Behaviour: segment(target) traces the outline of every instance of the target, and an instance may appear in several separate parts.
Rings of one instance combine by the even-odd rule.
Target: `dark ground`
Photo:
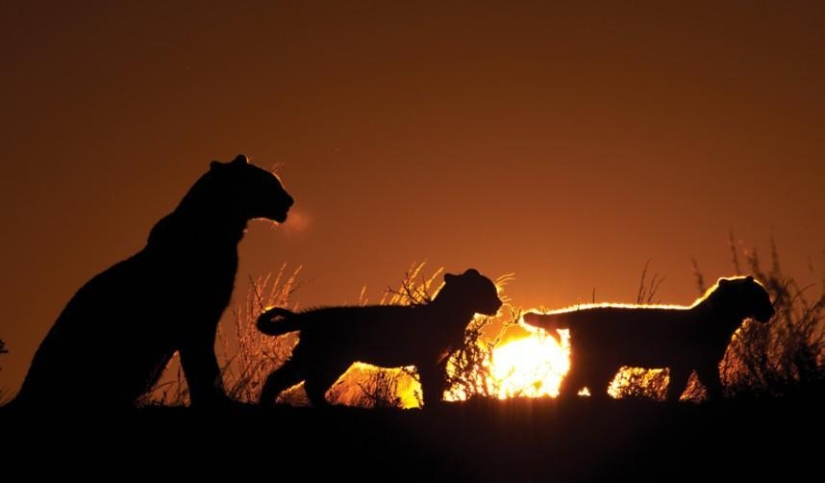
[[[536,400],[484,401],[448,404],[428,410],[371,410],[341,407],[322,409],[281,407],[266,409],[240,405],[215,412],[180,408],[145,408],[122,414],[89,413],[64,416],[24,413],[0,408],[0,476],[23,475],[6,481],[28,480],[57,471],[62,480],[71,477],[139,480],[253,478],[268,481],[290,480],[405,481],[745,481],[750,479],[821,480],[825,464],[825,397],[803,396],[699,404],[628,401],[599,402],[584,398],[574,401]]]

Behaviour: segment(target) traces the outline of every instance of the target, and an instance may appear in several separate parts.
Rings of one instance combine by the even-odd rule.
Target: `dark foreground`
[[[341,407],[323,409],[282,407],[265,409],[241,405],[210,412],[181,408],[146,408],[125,414],[73,414],[63,417],[0,409],[0,477],[26,473],[8,481],[21,481],[56,471],[60,478],[78,477],[140,480],[199,479],[331,481],[704,481],[760,479],[770,478],[820,480],[825,469],[825,397],[796,397],[703,404],[614,401],[599,403],[585,398],[564,403],[551,400],[484,401],[448,404],[428,410],[369,410]]]

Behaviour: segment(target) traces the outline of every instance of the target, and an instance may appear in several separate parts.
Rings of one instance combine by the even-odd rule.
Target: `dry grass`
[[[794,278],[782,273],[776,244],[771,242],[770,267],[765,269],[756,250],[734,243],[731,236],[731,262],[737,275],[743,273],[742,266],[765,285],[775,303],[776,315],[769,325],[747,322],[735,333],[721,366],[727,397],[774,396],[810,391],[825,392],[825,330],[823,319],[825,305],[825,280],[816,295],[813,286],[800,287]],[[284,264],[277,274],[249,282],[248,295],[243,306],[236,309],[230,331],[220,330],[217,350],[222,364],[224,384],[231,398],[244,402],[255,402],[266,377],[289,357],[299,335],[294,333],[278,337],[265,336],[256,329],[255,322],[265,307],[295,307],[291,297],[299,286],[300,267],[289,272]],[[445,387],[447,400],[497,397],[500,382],[490,374],[493,351],[509,327],[517,324],[521,312],[505,299],[506,310],[498,318],[478,317],[468,325],[462,347],[442,359],[446,374]],[[333,403],[369,408],[386,407],[421,407],[421,390],[415,368],[382,368],[357,364],[341,377],[326,396]],[[405,274],[398,288],[385,290],[378,304],[412,305],[429,303],[440,287],[441,268],[425,276],[425,263],[414,263]],[[620,398],[663,400],[669,380],[668,370],[622,368],[612,385],[611,393]],[[168,367],[163,379],[145,399],[144,404],[183,405],[188,403],[188,391],[176,356]],[[664,278],[655,274],[649,280],[647,263],[641,274],[636,303],[652,303]],[[696,402],[704,399],[704,390],[694,374],[682,399]],[[295,405],[308,404],[300,385],[282,394],[281,401]],[[705,279],[694,259],[694,273],[700,294],[705,292]],[[495,281],[500,288],[513,278],[507,274]],[[367,299],[363,290],[358,303],[366,305]],[[0,353],[6,351],[0,340]]]
[[[265,336],[256,327],[256,320],[264,310],[274,307],[288,308],[293,294],[300,286],[298,277],[302,267],[299,266],[291,272],[286,271],[284,264],[275,276],[269,275],[259,280],[250,280],[245,306],[235,312],[233,328],[237,351],[235,357],[228,357],[232,352],[232,346],[228,338],[222,337],[224,343],[223,358],[226,362],[223,372],[224,381],[229,395],[234,399],[245,402],[257,401],[265,378],[275,369],[286,361],[297,341],[297,334],[288,334],[278,337]]]
[[[744,258],[747,271],[763,283],[773,299],[776,314],[769,324],[759,324],[749,320],[735,333],[721,366],[728,396],[733,397],[764,395],[774,396],[795,394],[801,392],[822,392],[825,387],[825,322],[822,317],[825,306],[825,279],[818,291],[814,285],[800,287],[794,278],[785,274],[782,270],[775,241],[771,239],[770,266],[766,270],[756,249],[744,247],[735,243],[731,234],[730,245],[732,262],[737,274],[741,274],[740,256]]]

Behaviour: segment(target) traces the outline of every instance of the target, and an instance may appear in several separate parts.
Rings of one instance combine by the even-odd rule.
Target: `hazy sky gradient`
[[[416,261],[457,273],[471,266],[490,276],[516,274],[506,291],[516,305],[558,307],[589,300],[595,287],[597,301],[634,301],[643,265],[666,279],[657,296],[663,302],[689,304],[697,295],[690,260],[695,257],[709,282],[733,273],[727,244],[728,232],[767,255],[773,233],[787,272],[803,280],[822,281],[824,241],[825,2],[761,2],[598,2],[574,7],[548,2],[523,3],[485,2],[201,2],[76,2],[5,4],[0,22],[0,102],[4,115],[0,146],[6,174],[0,180],[3,264],[0,333],[12,352],[0,357],[0,388],[16,391],[37,345],[73,293],[91,276],[142,248],[152,224],[172,210],[213,158],[226,161],[243,152],[265,167],[276,166],[296,202],[291,219],[275,230],[254,222],[241,246],[236,301],[243,301],[248,278],[303,264],[302,285],[294,297],[303,306],[356,302],[363,286],[373,302]]]

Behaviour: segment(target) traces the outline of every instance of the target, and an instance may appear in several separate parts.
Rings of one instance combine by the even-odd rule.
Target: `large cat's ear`
[[[464,274],[466,276],[480,277],[481,275],[476,269],[472,268],[466,270]]]
[[[721,287],[722,287],[730,283],[730,280],[725,278],[720,278],[718,281],[718,286]]]
[[[214,170],[226,166],[243,166],[249,164],[248,158],[244,154],[240,154],[230,162],[225,163],[218,161],[212,161],[210,164],[210,168]]]
[[[457,278],[457,276],[453,274],[447,273],[445,273],[444,277],[444,281],[449,283],[451,281]]]

